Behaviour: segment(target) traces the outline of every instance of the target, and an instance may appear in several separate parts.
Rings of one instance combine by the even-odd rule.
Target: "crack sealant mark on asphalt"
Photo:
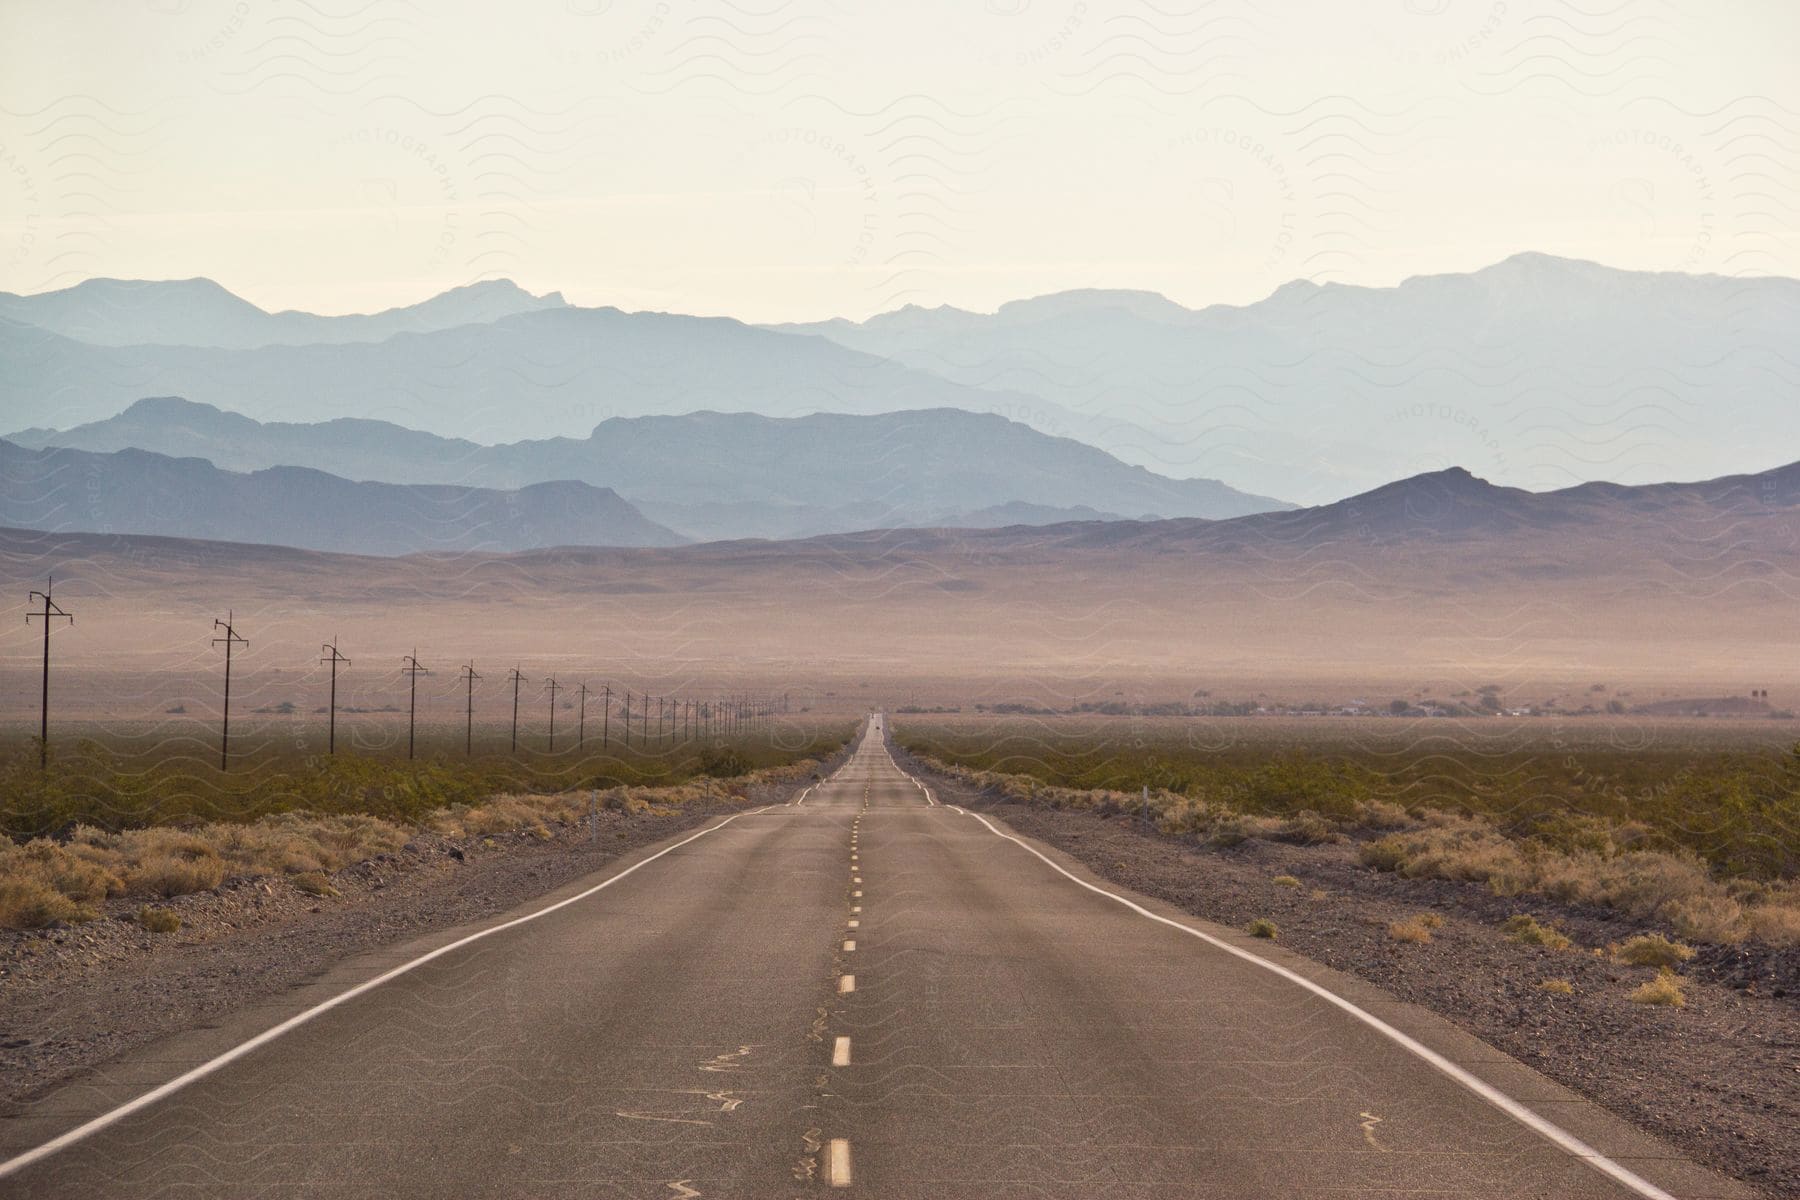
[[[753,1046],[744,1045],[734,1052],[723,1053],[715,1056],[707,1062],[699,1065],[698,1069],[711,1072],[729,1072],[739,1070],[743,1064],[739,1061],[752,1053]]]
[[[734,1112],[743,1103],[743,1099],[733,1096],[730,1092],[721,1090],[716,1092],[705,1093],[705,1098],[721,1105],[719,1112],[724,1113]]]
[[[1388,1152],[1389,1148],[1382,1144],[1375,1136],[1375,1126],[1383,1122],[1383,1118],[1364,1111],[1359,1114],[1364,1119],[1361,1124],[1364,1138],[1371,1147],[1379,1151]]]
[[[804,1151],[793,1170],[794,1177],[798,1180],[809,1182],[816,1177],[818,1169],[817,1155],[822,1148],[822,1131],[815,1127],[806,1131],[802,1136]]]
[[[676,1123],[711,1126],[716,1123],[710,1120],[653,1113],[618,1110],[614,1115],[624,1118],[669,1123]]]

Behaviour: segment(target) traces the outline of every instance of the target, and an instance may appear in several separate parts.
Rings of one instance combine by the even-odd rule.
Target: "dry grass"
[[[1800,882],[1728,876],[1695,851],[1672,843],[1669,829],[1578,810],[1544,813],[1516,833],[1500,827],[1498,816],[1471,815],[1428,805],[1405,806],[1373,796],[1347,800],[1338,793],[1355,782],[1351,768],[1277,759],[1243,777],[1230,775],[1231,788],[1194,785],[1194,793],[1150,787],[1149,808],[1159,832],[1224,849],[1255,839],[1321,844],[1357,834],[1381,833],[1358,848],[1363,863],[1408,878],[1474,882],[1501,896],[1542,896],[1568,904],[1611,908],[1641,921],[1660,923],[1691,942],[1731,945],[1749,938],[1778,945],[1800,944]],[[1137,815],[1146,809],[1141,792],[1069,787],[1039,778],[947,763],[930,753],[926,760],[957,779],[1010,800],[1058,808]],[[1733,819],[1744,827],[1744,847],[1780,844],[1773,830],[1792,826]],[[1284,816],[1233,806],[1243,802],[1279,808],[1309,798],[1319,807],[1299,807]],[[1036,769],[1079,778],[1083,773],[1055,759]],[[994,755],[968,751],[977,761]],[[1790,861],[1774,851],[1772,861]]]
[[[1275,922],[1266,918],[1259,918],[1252,921],[1247,925],[1246,930],[1253,937],[1271,940],[1277,940],[1279,936],[1279,928]]]
[[[1692,958],[1695,952],[1691,947],[1656,934],[1648,934],[1632,937],[1615,949],[1615,957],[1620,961],[1634,966],[1671,967]]]
[[[25,877],[0,877],[0,926],[15,928],[38,928],[58,923],[73,923],[95,918],[98,914],[94,909],[69,898],[41,878]]]
[[[303,872],[290,877],[289,882],[298,890],[306,894],[326,898],[337,898],[341,893],[322,872]]]
[[[1800,900],[1791,900],[1785,905],[1769,904],[1749,909],[1746,913],[1746,921],[1750,936],[1760,941],[1783,946],[1800,946]]]
[[[1437,878],[1481,882],[1497,895],[1542,895],[1568,904],[1607,907],[1641,920],[1663,923],[1690,941],[1729,945],[1751,937],[1778,944],[1800,942],[1800,899],[1793,887],[1719,880],[1700,858],[1684,851],[1643,849],[1633,827],[1588,827],[1566,838],[1577,848],[1567,849],[1538,840],[1509,838],[1483,819],[1442,816],[1417,829],[1388,835],[1364,845],[1359,853],[1366,864],[1410,878]]]
[[[1665,967],[1656,978],[1646,982],[1631,992],[1627,998],[1633,1003],[1644,1005],[1682,1007],[1686,1002],[1680,979]]]
[[[1286,888],[1300,888],[1301,882],[1297,877],[1290,875],[1280,875],[1275,877],[1271,881],[1273,885]]]
[[[1432,926],[1422,917],[1415,917],[1391,923],[1388,927],[1388,938],[1397,942],[1422,945],[1430,943],[1433,939]]]
[[[22,929],[94,919],[99,902],[118,897],[169,898],[214,889],[230,877],[283,876],[306,894],[336,896],[327,874],[380,854],[395,852],[422,827],[456,838],[481,838],[516,832],[543,839],[553,837],[551,826],[577,824],[595,807],[632,814],[689,804],[742,800],[752,782],[793,780],[810,775],[818,764],[807,760],[733,779],[705,777],[667,788],[619,787],[611,790],[493,796],[477,804],[460,804],[431,813],[416,827],[362,814],[325,815],[287,811],[249,823],[214,823],[187,829],[156,827],[113,833],[78,825],[64,842],[41,837],[23,845],[0,839],[0,928]]]
[[[1537,990],[1550,994],[1566,996],[1573,994],[1575,990],[1573,984],[1565,979],[1553,979],[1542,980],[1537,986]]]
[[[1567,950],[1573,945],[1572,941],[1557,928],[1539,923],[1532,915],[1520,914],[1508,919],[1502,926],[1508,940],[1521,944],[1541,947],[1552,950]]]
[[[140,908],[134,916],[139,926],[152,933],[172,933],[178,931],[182,924],[180,916],[170,909],[154,907],[146,905]]]

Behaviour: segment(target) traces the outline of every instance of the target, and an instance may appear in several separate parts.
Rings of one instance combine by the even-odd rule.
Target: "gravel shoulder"
[[[979,792],[892,748],[905,770],[930,781],[940,800],[996,816],[1017,832],[1056,847],[1104,878],[1210,921],[1240,928],[1261,917],[1277,922],[1282,945],[1435,1012],[1704,1164],[1773,1196],[1800,1196],[1800,992],[1794,985],[1800,951],[1709,949],[1682,967],[1685,1007],[1635,1005],[1626,997],[1658,972],[1622,964],[1594,950],[1642,931],[1610,911],[1572,909],[1536,899],[1496,897],[1477,884],[1404,879],[1361,865],[1353,845],[1306,846],[1254,840],[1221,850],[1156,833],[1131,817],[1019,804]],[[1556,922],[1577,944],[1560,952],[1511,942],[1499,924],[1521,911]],[[1427,945],[1396,941],[1388,926],[1426,913],[1443,918]],[[1567,980],[1570,995],[1540,990],[1544,980]],[[1298,880],[1298,886],[1275,884],[1282,875]]]
[[[316,979],[346,957],[495,916],[605,867],[607,863],[713,819],[765,804],[784,803],[810,781],[751,785],[742,802],[689,803],[632,814],[603,808],[581,824],[549,824],[547,838],[526,831],[483,837],[450,837],[421,830],[399,853],[379,855],[330,875],[338,896],[313,896],[282,877],[228,879],[220,888],[159,903],[182,918],[179,931],[151,934],[132,919],[138,902],[109,902],[101,919],[62,929],[0,932],[0,1116],[11,1115],[60,1084],[165,1035],[205,1026],[230,1013]],[[827,775],[842,759],[841,753],[822,762],[817,773]]]

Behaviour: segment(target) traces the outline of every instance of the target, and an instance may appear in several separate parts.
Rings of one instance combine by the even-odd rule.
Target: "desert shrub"
[[[139,907],[134,917],[140,926],[151,933],[170,933],[178,931],[182,924],[180,916],[170,909],[147,906]]]
[[[340,896],[340,892],[323,873],[307,872],[291,876],[289,882],[298,890],[306,894],[321,897],[330,898]]]
[[[668,786],[740,763],[744,771],[816,766],[816,759],[844,745],[849,728],[770,728],[722,744],[696,741],[673,746],[597,746],[575,753],[483,753],[464,758],[460,736],[412,760],[358,754],[310,755],[285,749],[280,742],[248,740],[229,773],[219,772],[211,755],[159,724],[137,733],[108,733],[106,746],[89,738],[59,745],[46,770],[39,770],[35,744],[0,738],[0,832],[19,841],[87,824],[113,832],[177,824],[248,823],[282,812],[373,815],[401,825],[416,825],[438,810],[504,793],[546,793],[611,786]]]
[[[1501,927],[1508,940],[1525,945],[1537,946],[1553,950],[1569,949],[1573,943],[1565,934],[1553,927],[1541,924],[1532,915],[1520,914],[1509,918]]]
[[[1412,944],[1429,944],[1433,939],[1432,929],[1421,919],[1417,917],[1390,923],[1387,930],[1389,938],[1397,942]]]
[[[1767,903],[1751,907],[1745,911],[1746,924],[1751,935],[1760,941],[1781,946],[1800,946],[1800,902],[1792,901],[1784,902],[1772,901]]]
[[[1630,993],[1628,998],[1633,1004],[1680,1007],[1685,1005],[1686,999],[1679,978],[1665,967],[1657,977],[1644,983]]]
[[[1379,799],[1367,799],[1356,802],[1353,815],[1353,823],[1360,828],[1387,831],[1403,829],[1410,827],[1416,823],[1403,805]]]
[[[1670,923],[1678,934],[1691,940],[1722,945],[1732,945],[1741,942],[1750,934],[1751,926],[1740,903],[1715,889],[1709,889],[1700,893],[1671,900],[1659,910],[1659,915]]]
[[[94,917],[92,910],[62,894],[41,877],[19,874],[0,876],[0,927],[19,929],[41,928],[56,922],[73,923]]]
[[[1273,878],[1271,882],[1276,886],[1288,888],[1300,888],[1301,882],[1297,877],[1290,875],[1280,875]]]
[[[1539,991],[1557,995],[1572,995],[1575,989],[1570,981],[1563,979],[1544,979],[1536,986]]]
[[[1215,847],[1227,848],[1238,845],[1267,831],[1262,819],[1242,814],[1232,814],[1220,818],[1213,823],[1207,834],[1207,842]]]
[[[1392,834],[1365,845],[1359,853],[1366,864],[1410,878],[1438,878],[1488,883],[1498,894],[1515,894],[1530,876],[1530,865],[1519,847],[1485,822],[1468,818],[1430,824],[1419,830]]]
[[[1364,844],[1359,850],[1359,857],[1364,864],[1385,872],[1397,872],[1411,859],[1408,844],[1404,839],[1397,837],[1386,837]]]
[[[63,895],[77,901],[100,901],[123,890],[123,880],[93,855],[79,853],[46,839],[36,839],[24,846],[23,859],[34,867],[37,875]]]
[[[1606,856],[1637,850],[1684,848],[1720,875],[1780,879],[1800,870],[1793,830],[1800,827],[1800,756],[1762,748],[1730,749],[1674,743],[1651,749],[1595,743],[1553,753],[1533,739],[1474,755],[1444,741],[1454,728],[1420,739],[1409,728],[1404,746],[1386,742],[1372,724],[1359,724],[1354,734],[1281,732],[1279,725],[1225,747],[1195,741],[1191,726],[1170,724],[1161,736],[1119,738],[1100,717],[1077,723],[937,725],[904,728],[898,738],[909,751],[980,775],[1012,770],[1046,785],[1135,793],[1144,785],[1258,815],[1288,816],[1307,809],[1345,826],[1406,828],[1434,817],[1484,816],[1503,832],[1548,853],[1588,852]],[[1402,824],[1401,811],[1417,815]]]
[[[1646,851],[1632,851],[1610,857],[1582,850],[1573,854],[1546,857],[1537,864],[1536,889],[1568,903],[1591,904],[1613,908],[1641,918],[1655,918],[1674,901],[1717,890],[1703,862],[1691,855]]]
[[[392,791],[362,807],[348,801],[336,811],[310,812],[280,809],[255,820],[108,830],[89,824],[73,824],[62,842],[39,838],[24,844],[0,838],[0,927],[24,928],[95,917],[87,903],[115,895],[171,897],[213,889],[229,877],[280,874],[324,881],[324,873],[399,849],[418,826],[477,836],[520,828],[541,839],[551,836],[545,822],[567,822],[586,814],[592,791],[489,795],[483,803],[462,803],[423,814],[408,826],[369,812],[368,807],[412,810],[421,796],[435,794],[429,773],[408,799],[395,800]],[[741,798],[745,783],[690,776],[687,781],[659,788],[621,787],[608,792],[609,807],[639,813],[654,805]],[[788,781],[817,773],[811,757],[760,770],[759,778]],[[377,762],[329,769],[329,778],[356,780],[392,769]],[[10,769],[0,764],[0,784]]]
[[[185,853],[167,849],[151,851],[132,866],[127,877],[127,892],[134,895],[153,895],[169,898],[216,888],[226,878],[227,864],[215,853]]]
[[[1279,929],[1275,922],[1266,918],[1259,918],[1250,922],[1246,927],[1246,931],[1253,937],[1271,940],[1276,940],[1279,936]]]
[[[1647,934],[1631,938],[1619,946],[1615,952],[1616,957],[1621,961],[1631,965],[1661,967],[1672,966],[1692,958],[1695,951],[1684,944],[1672,941],[1658,934]]]
[[[1630,850],[1652,848],[1657,839],[1653,830],[1641,822],[1620,823],[1596,814],[1568,811],[1546,815],[1539,819],[1528,833],[1531,841],[1548,849],[1568,853],[1585,852],[1610,857]]]
[[[524,798],[509,795],[496,797],[464,811],[459,818],[462,827],[468,835],[484,836],[511,831],[538,822],[536,809]]]
[[[1280,822],[1269,836],[1275,840],[1307,845],[1316,845],[1342,841],[1343,837],[1322,815],[1309,810],[1303,810]]]

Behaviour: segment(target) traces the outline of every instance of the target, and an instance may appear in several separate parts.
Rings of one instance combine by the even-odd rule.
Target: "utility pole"
[[[631,695],[628,689],[624,694],[623,707],[623,715],[625,735],[625,743],[628,748],[631,744]]]
[[[416,649],[413,654],[404,657],[402,672],[409,677],[409,734],[408,755],[409,761],[414,757],[415,747],[416,685],[417,676],[432,674],[430,670],[422,667],[416,659]]]
[[[603,717],[603,749],[609,745],[609,731],[611,696],[610,683],[604,686]]]
[[[511,672],[511,678],[513,685],[513,709],[511,743],[512,752],[516,754],[518,742],[518,726],[519,692],[521,683],[526,679],[515,666]]]
[[[40,733],[40,770],[47,769],[48,737],[48,700],[50,669],[50,639],[52,622],[56,619],[66,619],[72,627],[74,618],[52,601],[53,579],[53,575],[47,579],[46,589],[41,593],[34,590],[29,593],[28,605],[42,600],[42,612],[27,612],[26,619],[28,626],[34,616],[42,618],[44,628]]]
[[[548,751],[554,754],[554,723],[556,695],[559,690],[559,685],[554,676],[548,678],[547,688],[549,695],[549,706],[550,712],[548,742]]]
[[[327,656],[319,660],[330,664],[330,690],[328,726],[328,754],[335,754],[335,726],[336,678],[339,664],[350,665],[350,660],[341,655],[338,649],[336,636],[333,642],[322,646],[322,653]]]
[[[225,645],[225,667],[223,709],[221,736],[221,772],[228,769],[229,710],[230,694],[230,677],[233,646],[239,644],[247,646],[248,642],[236,633],[234,626],[234,614],[228,610],[228,617],[223,620],[215,619],[215,630],[224,629],[224,638],[214,637],[213,642],[214,646]]]
[[[579,750],[584,746],[585,734],[585,703],[590,690],[584,680],[579,687],[578,732],[577,750]]]
[[[471,662],[463,668],[467,689],[466,720],[465,751],[466,755],[472,756],[472,724],[473,702],[473,683],[481,677],[475,671]]]

